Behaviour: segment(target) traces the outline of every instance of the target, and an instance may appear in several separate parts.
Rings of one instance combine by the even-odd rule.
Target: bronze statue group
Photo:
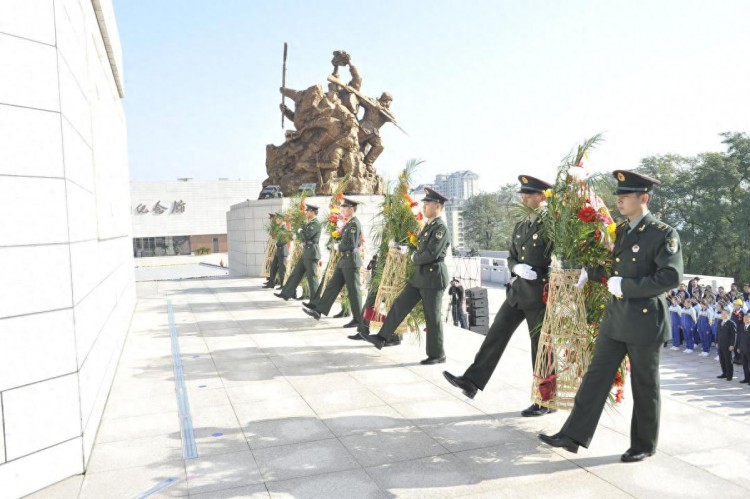
[[[622,462],[638,462],[654,454],[658,440],[660,409],[659,363],[662,346],[671,336],[667,292],[678,287],[683,277],[682,252],[677,231],[654,218],[647,208],[651,193],[658,180],[628,170],[619,170],[614,173],[616,180],[617,209],[625,219],[616,229],[611,271],[606,284],[613,295],[606,307],[590,366],[581,383],[572,411],[560,431],[553,435],[540,434],[539,438],[546,444],[573,452],[590,444],[618,368],[626,355],[630,358],[633,401],[630,447],[621,456]],[[418,236],[417,248],[412,257],[415,272],[391,306],[378,333],[371,335],[359,297],[361,224],[356,215],[357,202],[344,196],[340,208],[347,220],[337,248],[341,256],[334,273],[320,290],[314,271],[319,259],[320,222],[316,219],[318,207],[306,205],[307,224],[297,234],[304,244],[304,254],[277,296],[287,300],[293,297],[300,280],[307,275],[311,299],[303,304],[305,313],[317,320],[328,314],[342,287],[347,286],[353,318],[346,326],[358,329],[349,339],[368,342],[378,349],[400,344],[396,329],[420,300],[424,307],[427,357],[420,364],[431,365],[445,362],[441,308],[443,296],[450,283],[445,258],[449,248],[450,234],[441,216],[447,197],[427,187],[423,201],[423,214],[427,221]],[[460,376],[443,371],[445,379],[471,399],[486,386],[516,329],[525,320],[529,332],[532,372],[537,361],[538,338],[546,308],[543,296],[549,277],[552,249],[541,235],[543,219],[535,214],[544,208],[545,192],[551,185],[528,174],[519,177],[521,201],[530,214],[514,226],[508,262],[513,279],[506,297],[472,363]],[[601,280],[608,271],[602,267],[581,269],[579,287],[590,279]],[[520,413],[526,417],[538,417],[555,411],[533,403]],[[273,270],[266,287],[283,283],[283,276]],[[277,267],[282,270],[284,254],[282,249]]]

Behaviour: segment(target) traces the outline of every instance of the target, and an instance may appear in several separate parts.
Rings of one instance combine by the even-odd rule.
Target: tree
[[[467,245],[472,251],[485,250],[508,250],[510,246],[510,240],[513,228],[519,217],[516,211],[517,199],[515,192],[518,187],[513,184],[506,184],[497,192],[474,195],[467,201],[463,208],[464,232]]]
[[[750,207],[747,200],[750,195],[750,138],[746,133],[730,132],[722,134],[728,152],[709,152],[690,158],[672,155],[644,157],[639,169],[642,173],[659,178],[662,182],[650,203],[650,209],[657,217],[676,228],[680,234],[686,273],[730,276],[745,283],[750,281]]]

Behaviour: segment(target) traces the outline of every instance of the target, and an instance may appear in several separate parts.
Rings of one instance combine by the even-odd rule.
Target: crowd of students
[[[691,354],[696,350],[700,350],[700,356],[709,357],[713,345],[716,349],[716,360],[720,360],[720,329],[723,321],[734,321],[738,333],[745,329],[744,320],[745,315],[750,316],[750,284],[745,284],[742,291],[735,282],[728,291],[719,286],[714,292],[711,286],[701,286],[698,278],[692,278],[687,285],[683,283],[676,289],[669,293],[672,337],[672,350],[681,350],[687,354]],[[737,333],[731,342],[732,362],[736,364],[742,363],[739,345],[741,335]],[[722,311],[727,314],[722,316]]]

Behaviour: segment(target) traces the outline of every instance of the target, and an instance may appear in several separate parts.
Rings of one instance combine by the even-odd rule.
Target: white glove
[[[334,243],[333,248],[335,251],[339,251],[339,243]]]
[[[516,264],[512,269],[513,273],[522,278],[528,280],[534,280],[537,278],[537,274],[532,268],[532,267],[527,264]]]
[[[583,288],[587,281],[589,280],[587,272],[585,268],[582,268],[581,271],[579,279],[575,286],[575,287],[579,289]]]
[[[301,229],[300,227],[297,232],[301,234],[303,231],[302,227]]]
[[[398,247],[400,248],[399,249],[401,253],[402,254],[407,254],[409,251],[409,247],[406,245],[402,245]]]
[[[612,293],[611,294],[617,297],[622,297],[623,294],[621,289],[622,277],[617,276],[615,277],[610,277],[607,283],[608,290]]]

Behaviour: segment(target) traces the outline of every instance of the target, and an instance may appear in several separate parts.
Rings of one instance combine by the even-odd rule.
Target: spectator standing
[[[448,292],[451,300],[451,306],[453,322],[453,326],[459,326],[464,329],[468,329],[467,317],[465,309],[465,291],[460,281],[457,277],[454,277]]]
[[[717,378],[731,381],[733,377],[733,370],[732,353],[736,340],[737,326],[735,322],[730,319],[728,310],[722,310],[722,319],[718,339],[718,344],[719,360],[722,372]]]
[[[680,333],[681,335],[681,320],[682,308],[679,304],[677,296],[673,296],[671,299],[672,304],[669,308],[671,324],[672,342],[671,350],[678,350],[681,343]]]

